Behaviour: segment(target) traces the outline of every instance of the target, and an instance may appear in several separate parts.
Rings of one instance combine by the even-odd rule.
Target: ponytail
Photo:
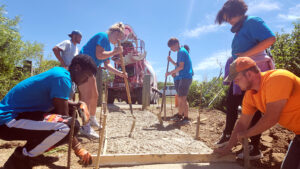
[[[183,47],[187,50],[188,53],[190,53],[190,49],[188,45],[185,44]]]

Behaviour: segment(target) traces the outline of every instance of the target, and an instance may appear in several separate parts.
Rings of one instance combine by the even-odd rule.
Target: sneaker
[[[97,121],[96,117],[94,116],[90,116],[90,122],[91,126],[98,127],[96,128],[101,129],[102,127]]]
[[[249,151],[250,151],[249,155],[249,159],[252,160],[256,160],[262,158],[263,156],[262,152],[256,147],[255,149],[253,145],[249,145]],[[244,154],[242,153],[244,153],[243,148],[242,149],[236,152],[237,156],[238,159],[242,159],[244,158]]]
[[[98,139],[99,137],[98,133],[94,131],[94,130],[90,125],[86,125],[81,127],[80,128],[80,133],[83,135],[87,136],[89,138],[93,138]]]
[[[32,169],[32,167],[29,163],[28,157],[24,156],[22,152],[23,147],[17,147],[13,153],[8,159],[5,163],[3,167],[5,168],[3,169]]]
[[[188,117],[184,117],[180,122],[184,125],[191,124],[190,119],[189,121]]]
[[[170,119],[173,121],[178,121],[182,120],[183,116],[184,115],[180,115],[179,113],[177,113]]]
[[[217,148],[220,148],[228,144],[229,140],[231,135],[229,134],[225,134],[223,133],[219,141],[216,143],[215,144]]]

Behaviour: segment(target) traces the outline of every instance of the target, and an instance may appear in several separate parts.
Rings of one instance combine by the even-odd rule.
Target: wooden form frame
[[[164,164],[185,163],[197,163],[218,162],[235,162],[235,157],[234,155],[230,155],[221,157],[219,157],[215,154],[119,154],[115,155],[101,155],[100,158],[100,165],[101,167],[106,166],[104,167],[121,166],[130,166],[139,165],[160,164]],[[92,155],[93,162],[90,166],[96,166],[95,162],[97,157],[97,155]]]

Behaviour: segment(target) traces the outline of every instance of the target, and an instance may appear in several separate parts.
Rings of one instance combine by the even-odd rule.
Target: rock
[[[272,147],[272,143],[264,141],[261,141],[262,144],[266,147],[272,148],[270,147]]]
[[[272,153],[272,158],[273,158],[275,162],[281,163],[284,159],[285,155],[284,153]]]
[[[273,138],[267,135],[263,135],[265,136],[261,136],[261,138],[263,141],[271,143],[273,140]]]

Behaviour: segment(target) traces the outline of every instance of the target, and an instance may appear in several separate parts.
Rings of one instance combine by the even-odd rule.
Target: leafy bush
[[[0,101],[10,89],[22,80],[30,76],[30,74],[23,72],[22,66],[24,61],[28,59],[35,60],[33,59],[38,59],[42,57],[42,51],[43,45],[36,43],[24,42],[21,40],[21,36],[17,28],[20,18],[16,17],[12,19],[5,17],[5,10],[3,5],[0,8]]]
[[[274,59],[276,63],[276,68],[285,69],[286,69],[296,74],[299,78],[300,74],[300,23],[298,22],[299,23],[294,23],[294,28],[292,32],[290,33],[281,33],[283,34],[276,33],[276,41],[272,47],[271,46],[271,51],[273,55]]]

